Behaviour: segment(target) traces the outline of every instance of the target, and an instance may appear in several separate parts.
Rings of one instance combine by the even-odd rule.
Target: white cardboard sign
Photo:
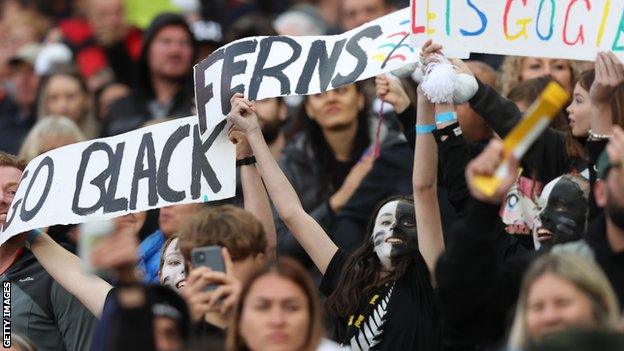
[[[40,155],[28,164],[23,174],[0,237],[0,245],[14,235],[29,230],[57,224],[69,224],[116,217],[125,214],[177,204],[212,201],[235,196],[235,149],[224,133],[225,121],[218,124],[208,133],[200,135],[196,116],[190,116],[132,131],[121,135],[69,145]]]
[[[416,38],[429,37],[449,49],[459,48],[477,53],[559,58],[594,61],[598,51],[613,51],[619,58],[624,60],[624,1],[620,0],[432,0],[411,0],[412,33]]]

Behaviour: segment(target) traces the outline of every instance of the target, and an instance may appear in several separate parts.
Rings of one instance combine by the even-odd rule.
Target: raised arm
[[[97,276],[85,272],[83,266],[81,259],[61,246],[45,233],[41,233],[31,243],[31,250],[39,262],[50,275],[56,281],[71,294],[77,298],[89,311],[98,318],[101,316],[102,311],[106,297],[112,286],[104,280]]]
[[[240,170],[244,204],[244,208],[255,216],[262,224],[264,229],[267,242],[267,246],[265,254],[268,259],[272,260],[276,258],[276,251],[277,241],[276,228],[270,203],[260,175],[254,163],[242,164]],[[236,156],[237,160],[247,159],[253,156],[253,152],[243,132],[234,128],[229,131],[229,137],[232,142],[236,144]]]
[[[437,195],[437,147],[433,135],[429,133],[419,133],[416,138],[414,157],[413,176],[412,180],[413,186],[418,242],[419,250],[432,274],[436,262],[444,247],[440,214]],[[417,125],[435,125],[435,107],[426,97],[419,88],[417,108]],[[452,105],[440,106],[440,112],[453,111]]]
[[[619,105],[618,101],[613,101],[620,98],[614,95],[619,90],[623,89],[622,84],[624,81],[624,66],[612,52],[602,52],[597,55],[595,63],[595,77],[589,91],[591,104],[590,119],[590,136],[585,144],[589,159],[588,166],[590,178],[590,185],[589,208],[588,220],[590,221],[598,216],[601,211],[596,204],[593,194],[593,185],[596,181],[596,174],[595,167],[598,158],[607,145],[615,123],[613,105]]]
[[[280,217],[312,259],[319,270],[324,273],[331,259],[338,249],[320,225],[310,216],[304,210],[296,193],[273,157],[261,133],[256,115],[250,102],[243,98],[241,94],[235,94],[231,100],[232,109],[228,116],[228,120],[244,132],[256,158],[258,168],[267,189],[269,195]]]

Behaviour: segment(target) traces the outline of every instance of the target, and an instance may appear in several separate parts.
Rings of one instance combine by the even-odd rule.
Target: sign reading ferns
[[[195,92],[201,131],[209,130],[223,119],[230,109],[229,100],[234,93],[243,93],[247,99],[254,100],[278,96],[316,94],[384,73],[418,60],[419,48],[413,47],[409,39],[410,29],[410,9],[405,8],[339,35],[329,36],[304,36],[300,37],[278,36],[245,38],[231,43],[217,50],[194,67],[195,83]]]

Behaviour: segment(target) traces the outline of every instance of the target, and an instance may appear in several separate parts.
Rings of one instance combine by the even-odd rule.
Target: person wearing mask
[[[236,94],[231,99],[232,109],[226,118],[246,134],[258,163],[259,169],[270,197],[283,221],[309,255],[323,276],[320,289],[328,297],[327,304],[330,315],[336,324],[333,338],[343,345],[365,349],[395,350],[401,349],[436,350],[440,347],[439,322],[430,273],[443,247],[441,226],[437,203],[435,172],[433,168],[425,166],[435,161],[437,154],[431,151],[432,137],[417,137],[416,151],[413,175],[414,200],[404,197],[393,197],[381,202],[373,215],[370,226],[360,247],[352,255],[337,246],[314,218],[305,211],[294,190],[272,156],[262,137],[256,115],[251,107],[251,103],[243,98],[241,94]],[[420,123],[429,123],[434,117],[434,107],[422,95],[418,108]]]
[[[192,67],[196,57],[196,43],[193,35],[188,25],[182,16],[169,13],[164,13],[155,18],[144,33],[141,51],[136,71],[137,77],[131,94],[112,103],[104,125],[103,135],[108,136],[123,133],[137,128],[146,121],[166,117],[174,118],[192,115],[193,103],[193,86]]]

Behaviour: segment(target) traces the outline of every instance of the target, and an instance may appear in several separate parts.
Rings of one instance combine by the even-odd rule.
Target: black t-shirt
[[[423,258],[419,254],[403,276],[396,281],[375,289],[360,298],[360,304],[356,313],[346,318],[337,317],[335,323],[335,340],[341,344],[350,346],[354,350],[415,350],[424,351],[441,349],[441,332],[439,314],[430,280],[429,273]],[[333,292],[337,285],[343,267],[348,257],[347,253],[339,249],[332,259],[326,271],[320,286],[321,292],[327,296]]]

